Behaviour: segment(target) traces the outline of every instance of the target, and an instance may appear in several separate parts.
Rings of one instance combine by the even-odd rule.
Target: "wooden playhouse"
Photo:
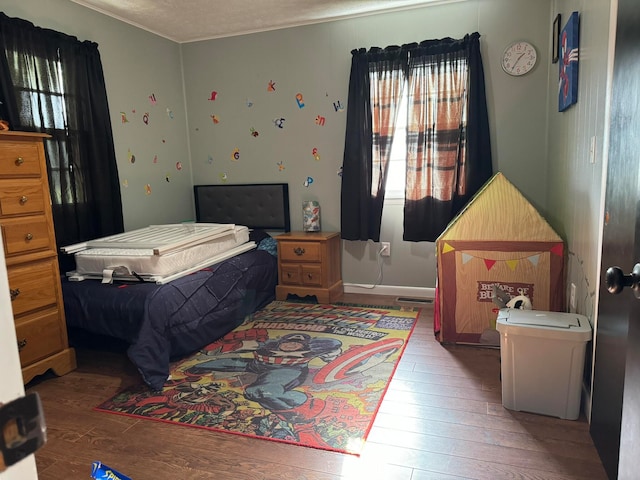
[[[477,193],[436,240],[437,256],[437,281],[434,326],[439,340],[444,343],[499,344],[499,336],[495,329],[498,307],[493,301],[493,284],[507,292],[511,297],[522,295],[529,297],[534,310],[563,311],[565,291],[564,282],[564,244],[561,238],[513,184],[508,181],[502,173],[496,173]]]

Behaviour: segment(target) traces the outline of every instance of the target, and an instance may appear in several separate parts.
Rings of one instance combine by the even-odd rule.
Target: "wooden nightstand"
[[[279,283],[276,288],[276,300],[286,300],[288,294],[301,296],[315,295],[319,303],[331,303],[343,294],[343,284],[341,276],[341,249],[340,236],[338,232],[289,232],[275,237],[278,245],[278,265]]]

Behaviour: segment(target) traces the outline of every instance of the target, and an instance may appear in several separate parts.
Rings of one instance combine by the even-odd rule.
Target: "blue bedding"
[[[277,259],[266,248],[257,248],[163,285],[145,282],[104,284],[97,280],[74,282],[64,279],[62,285],[67,326],[119,339],[129,343],[127,354],[151,389],[160,390],[169,376],[169,361],[193,352],[218,339],[241,324],[246,316],[274,300],[277,281]]]

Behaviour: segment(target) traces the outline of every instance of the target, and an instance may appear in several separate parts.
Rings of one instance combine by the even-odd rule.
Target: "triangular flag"
[[[484,259],[484,262],[486,266],[487,270],[489,270],[493,267],[496,262],[496,260],[486,259]]]
[[[562,256],[563,254],[563,243],[559,243],[557,244],[550,249],[551,253],[553,253],[559,256]]]
[[[535,255],[528,257],[528,260],[535,266],[537,266],[539,261],[540,255],[541,254],[536,254],[538,255]]]
[[[454,250],[456,250],[451,245],[445,242],[443,246],[442,253],[448,253]]]
[[[506,263],[511,270],[511,271],[515,271],[517,265],[519,261],[519,260],[515,259],[517,260],[507,260]]]
[[[473,256],[467,253],[462,253],[462,263],[465,264],[469,262],[473,257]]]

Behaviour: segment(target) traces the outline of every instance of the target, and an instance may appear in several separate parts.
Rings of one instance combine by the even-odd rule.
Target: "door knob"
[[[605,279],[608,291],[613,294],[619,294],[626,287],[631,287],[636,298],[640,298],[640,263],[637,263],[634,267],[631,274],[627,275],[624,274],[621,268],[615,266],[607,268]]]

